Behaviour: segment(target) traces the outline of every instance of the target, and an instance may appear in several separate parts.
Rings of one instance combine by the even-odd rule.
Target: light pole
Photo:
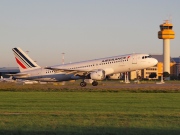
[[[65,53],[62,53],[62,64],[64,64],[64,57]]]

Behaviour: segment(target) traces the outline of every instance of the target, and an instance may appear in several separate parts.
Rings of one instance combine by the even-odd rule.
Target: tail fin
[[[17,64],[18,64],[20,71],[21,72],[22,72],[38,68],[40,68],[40,66],[35,63],[24,51],[19,48],[14,48],[11,50],[13,50]]]

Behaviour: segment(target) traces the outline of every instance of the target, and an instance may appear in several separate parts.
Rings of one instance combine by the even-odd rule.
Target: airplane
[[[1,82],[14,82],[15,80],[14,81],[11,75],[9,78],[3,78],[3,76],[1,76],[0,81]]]
[[[39,81],[46,82],[57,82],[75,80],[82,79],[82,83],[81,81],[79,86],[84,87],[87,85],[86,80],[89,80],[93,86],[97,86],[99,81],[106,79],[107,76],[112,76],[116,74],[126,72],[138,70],[143,69],[154,66],[159,62],[156,59],[151,57],[151,55],[142,53],[135,53],[123,55],[119,55],[110,57],[102,58],[91,60],[84,61],[71,63],[52,66],[46,67],[41,67],[30,58],[22,49],[18,47],[12,49],[14,53],[16,61],[19,67],[20,71],[20,73],[14,74],[8,74],[12,76],[13,76],[14,79],[22,79]]]

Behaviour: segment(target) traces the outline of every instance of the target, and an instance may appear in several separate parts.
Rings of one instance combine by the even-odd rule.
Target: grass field
[[[0,134],[24,134],[28,135],[31,134],[36,135],[53,134],[83,134],[90,135],[94,134],[119,135],[119,134],[126,135],[180,135],[180,93],[162,93],[164,92],[156,93],[146,93],[136,92],[138,93],[123,91],[125,92],[120,92],[116,91],[112,92],[104,91],[87,91],[80,92],[76,91],[68,92],[59,91],[51,92],[36,91],[30,92],[31,91],[26,92],[10,89],[7,91],[3,88],[0,92]]]

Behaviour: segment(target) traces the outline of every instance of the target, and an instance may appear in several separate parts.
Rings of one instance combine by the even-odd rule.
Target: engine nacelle
[[[105,71],[103,70],[98,70],[96,71],[95,71],[91,73],[90,74],[90,79],[95,80],[104,80],[106,78],[105,73]]]
[[[121,78],[121,74],[119,73],[115,74],[112,74],[107,76],[107,79],[112,79],[113,80],[120,79]]]

